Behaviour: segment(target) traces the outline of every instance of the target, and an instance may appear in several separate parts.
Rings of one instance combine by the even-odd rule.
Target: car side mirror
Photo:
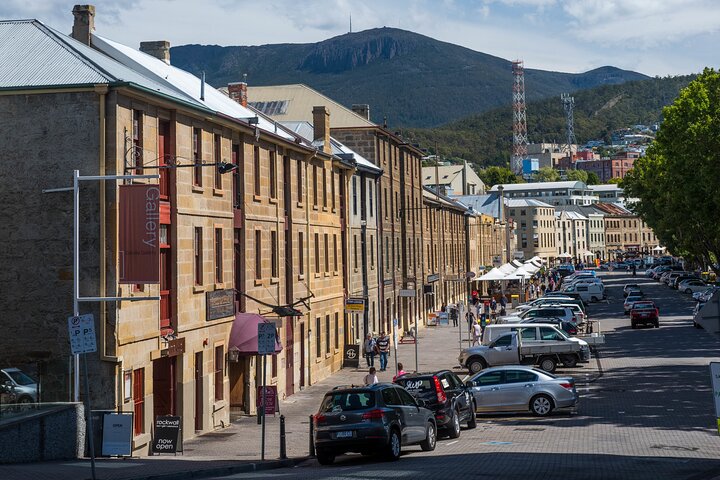
[[[474,381],[469,380],[465,382],[465,386],[469,388],[471,388],[475,386],[473,382]]]

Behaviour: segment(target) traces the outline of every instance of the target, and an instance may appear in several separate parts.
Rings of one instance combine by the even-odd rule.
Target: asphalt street
[[[464,430],[458,440],[441,440],[433,453],[420,452],[419,447],[408,447],[399,462],[388,463],[357,455],[340,456],[332,467],[320,467],[315,460],[309,460],[296,467],[216,478],[373,479],[397,478],[430,479],[454,477],[520,479],[574,478],[589,479],[676,479],[699,480],[720,477],[720,438],[716,429],[708,363],[720,359],[720,338],[693,327],[690,317],[693,303],[689,297],[640,275],[634,279],[627,273],[602,273],[608,293],[608,303],[591,304],[589,312],[606,335],[606,344],[598,349],[596,359],[589,365],[557,371],[575,377],[581,393],[581,404],[576,414],[558,413],[544,419],[523,414],[480,417],[476,430]],[[632,330],[622,308],[622,286],[631,280],[640,283],[648,298],[655,300],[660,309],[661,327]],[[446,346],[421,361],[421,369],[448,368],[456,363],[458,344],[457,330],[439,329],[428,333],[429,341]],[[398,357],[411,363],[412,352],[405,348]]]

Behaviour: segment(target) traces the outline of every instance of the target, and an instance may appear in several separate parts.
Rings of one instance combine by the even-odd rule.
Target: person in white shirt
[[[473,334],[473,346],[478,345],[480,344],[480,340],[482,333],[482,329],[480,323],[480,321],[478,321],[473,324],[472,336]]]
[[[376,373],[376,369],[373,367],[371,367],[368,374],[364,377],[364,385],[371,385],[376,384],[378,383],[378,379]]]

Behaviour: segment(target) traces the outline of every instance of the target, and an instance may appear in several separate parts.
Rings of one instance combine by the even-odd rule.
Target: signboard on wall
[[[144,184],[140,185],[119,185],[118,275],[120,284],[159,284],[159,251],[160,221],[159,204],[160,191],[159,185]]]
[[[346,298],[345,305],[345,313],[355,313],[359,314],[364,313],[365,309],[365,300],[362,298],[351,298]]]
[[[233,290],[227,289],[223,290],[218,290],[210,292],[206,292],[206,321],[229,317],[235,315],[235,294]]]
[[[258,405],[258,409],[262,409],[262,397],[263,387],[265,390],[265,415],[273,415],[279,411],[279,407],[277,391],[277,386],[274,385],[270,386],[257,386],[257,393],[256,404]]]

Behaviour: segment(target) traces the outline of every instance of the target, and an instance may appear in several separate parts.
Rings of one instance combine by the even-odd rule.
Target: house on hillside
[[[481,195],[485,194],[485,185],[474,170],[466,162],[461,165],[437,166],[422,167],[422,179],[423,185],[434,190],[439,187],[439,193],[446,196],[471,195]]]

